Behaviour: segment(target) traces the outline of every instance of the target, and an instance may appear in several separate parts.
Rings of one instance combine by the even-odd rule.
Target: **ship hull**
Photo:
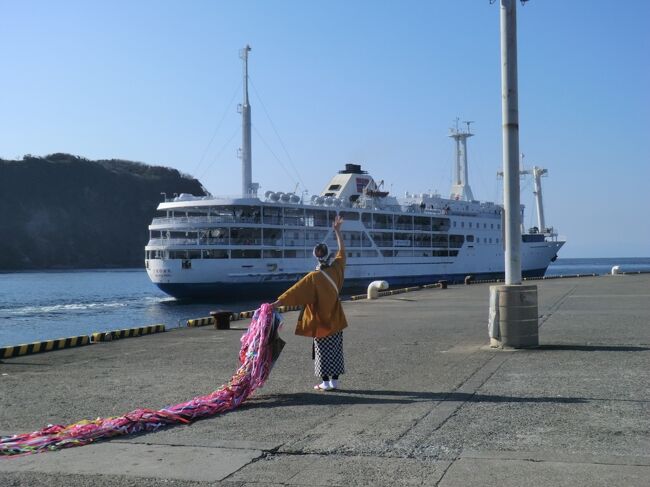
[[[236,261],[232,259],[217,260],[211,259],[194,259],[190,268],[184,268],[181,260],[154,259],[147,262],[147,271],[153,283],[165,293],[182,300],[210,300],[221,302],[255,299],[273,300],[307,273],[314,269],[314,258],[281,260],[272,262],[262,259],[255,259]],[[390,289],[436,283],[442,279],[452,283],[462,283],[468,275],[475,281],[504,279],[505,260],[502,248],[495,251],[492,246],[486,246],[483,250],[471,249],[461,249],[457,258],[452,261],[444,258],[392,259],[391,263],[383,259],[347,258],[345,282],[342,295],[363,294],[371,282],[377,280],[388,281]],[[560,241],[522,243],[522,278],[542,277],[564,242]]]
[[[180,300],[197,300],[223,302],[252,299],[275,300],[278,296],[295,283],[296,279],[271,282],[244,282],[240,283],[222,282],[185,283],[156,283],[157,287],[163,292]],[[384,276],[361,279],[347,279],[342,291],[342,295],[350,295],[365,292],[369,284],[375,280],[383,280],[389,282],[391,289],[409,286],[417,286],[435,283],[444,280],[450,283],[462,283],[468,274],[442,274],[422,276]],[[470,274],[474,280],[495,280],[504,279],[504,272],[486,272]],[[521,272],[524,278],[543,277],[546,271],[546,267]]]

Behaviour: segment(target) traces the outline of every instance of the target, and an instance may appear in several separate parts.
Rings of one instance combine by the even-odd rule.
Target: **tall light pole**
[[[519,161],[519,129],[518,96],[517,49],[516,6],[517,0],[501,0],[500,13],[501,37],[502,116],[503,124],[503,162],[504,184],[505,238],[505,285],[521,284],[521,233],[520,200]]]
[[[500,0],[501,52],[503,147],[505,266],[505,285],[490,286],[489,334],[491,346],[501,348],[523,348],[539,346],[537,286],[532,285],[522,285],[521,256],[521,225],[519,167],[519,135],[516,16],[516,0]]]

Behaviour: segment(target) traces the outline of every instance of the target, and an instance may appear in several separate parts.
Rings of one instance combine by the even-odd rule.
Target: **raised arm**
[[[337,215],[333,223],[333,229],[335,233],[337,241],[338,248],[340,252],[345,252],[345,247],[341,232],[341,227],[343,223],[343,219],[341,216]]]

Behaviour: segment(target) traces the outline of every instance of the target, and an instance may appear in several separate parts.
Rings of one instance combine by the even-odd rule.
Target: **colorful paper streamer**
[[[124,435],[153,431],[167,425],[190,423],[195,420],[208,417],[237,408],[258,388],[263,386],[269,375],[271,369],[284,344],[278,335],[278,329],[281,323],[281,317],[270,304],[263,304],[255,312],[247,331],[241,338],[240,361],[241,365],[229,382],[208,395],[196,397],[189,401],[155,411],[148,409],[137,409],[119,417],[99,418],[92,420],[83,420],[67,426],[59,425],[50,425],[36,432],[0,438],[0,457],[21,455],[84,445],[103,439]]]

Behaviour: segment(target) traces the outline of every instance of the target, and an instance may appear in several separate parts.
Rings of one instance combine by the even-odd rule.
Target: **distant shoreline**
[[[31,269],[12,269],[6,270],[0,269],[0,274],[32,273],[58,273],[81,272],[123,272],[144,271],[145,269],[144,265],[140,267],[107,267],[77,268],[63,268]]]

